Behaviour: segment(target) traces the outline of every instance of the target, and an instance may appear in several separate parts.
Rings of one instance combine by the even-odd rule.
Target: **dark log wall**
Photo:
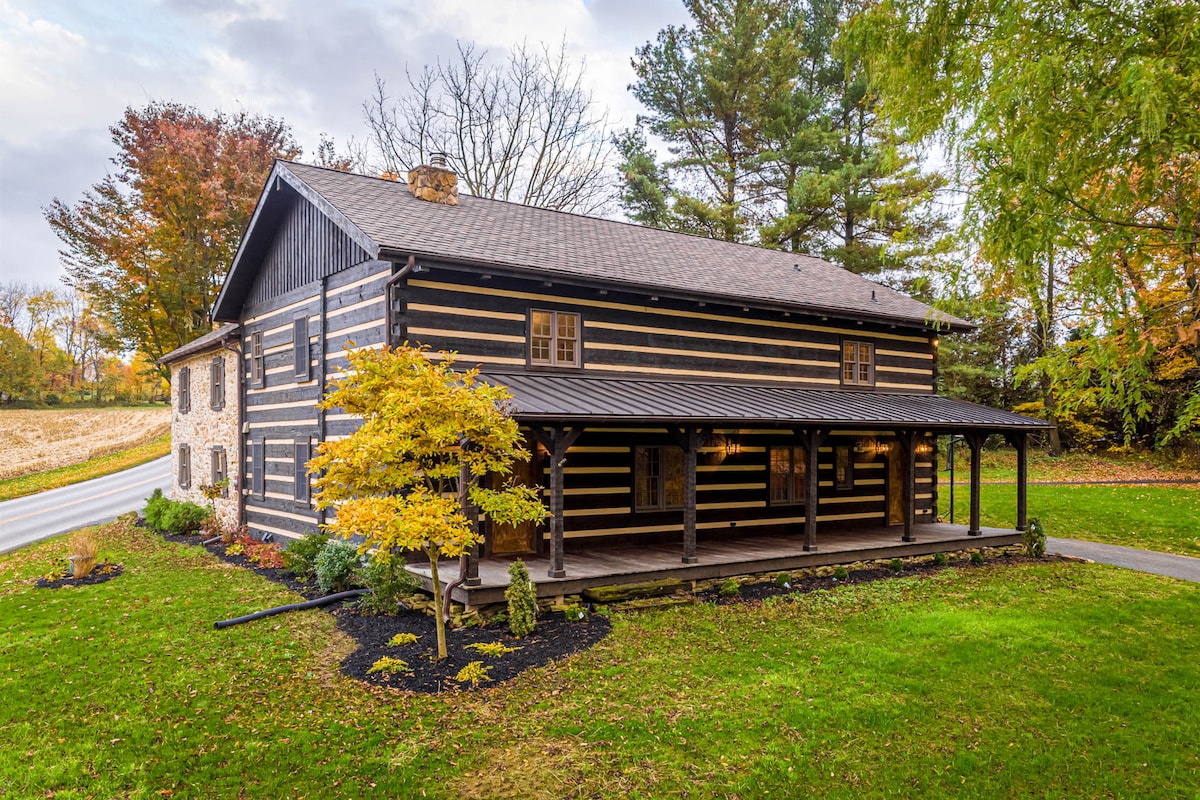
[[[639,512],[634,508],[634,446],[670,446],[674,443],[665,429],[611,428],[587,428],[577,444],[570,449],[564,471],[565,516],[564,537],[577,545],[615,537],[624,539],[682,541],[683,510]],[[772,506],[768,501],[768,447],[795,445],[789,432],[766,429],[720,428],[700,452],[697,471],[698,538],[745,534],[803,534],[805,505]],[[854,453],[853,490],[837,490],[834,485],[834,448],[844,445],[852,448],[857,440],[876,440],[893,448],[899,446],[889,431],[834,431],[819,452],[819,537],[842,527],[886,524],[888,491],[903,492],[903,486],[888,487],[887,456],[878,452]],[[917,522],[932,522],[935,505],[935,455],[918,455],[917,478]],[[726,455],[725,439],[738,442],[740,453]],[[548,485],[548,467],[544,469],[543,486]]]
[[[290,538],[314,532],[319,518],[309,502],[295,500],[294,442],[298,439],[319,442],[320,426],[315,406],[320,398],[321,280],[315,280],[246,308],[243,360],[248,388],[246,394],[246,447],[248,476],[253,468],[254,443],[261,443],[264,449],[265,493],[246,496],[247,524],[254,533]],[[393,271],[391,262],[365,261],[325,277],[325,376],[327,380],[345,367],[344,351],[349,340],[360,346],[377,345],[383,341],[383,286]],[[300,315],[308,318],[311,379],[302,382],[295,379],[293,321]],[[265,364],[263,388],[250,386],[250,342],[254,332],[261,332]],[[326,439],[349,435],[358,425],[356,418],[334,412],[324,416]]]
[[[847,339],[872,343],[875,348],[875,391],[932,393],[934,356],[931,335],[921,329],[839,321],[817,317],[615,291],[604,291],[553,282],[492,276],[436,267],[407,279],[407,337],[440,349],[458,350],[464,363],[507,370],[526,368],[527,318],[530,309],[559,310],[581,314],[584,374],[626,374],[637,373],[687,380],[765,380],[824,389],[839,388],[841,343]]]

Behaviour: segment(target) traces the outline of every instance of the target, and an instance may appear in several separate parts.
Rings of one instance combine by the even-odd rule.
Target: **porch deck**
[[[780,537],[750,536],[701,541],[697,545],[698,564],[683,564],[681,544],[599,547],[583,552],[565,553],[566,578],[548,578],[549,556],[524,556],[539,597],[555,597],[576,594],[588,587],[635,583],[671,578],[689,581],[838,564],[855,561],[922,555],[988,546],[1002,546],[1021,542],[1021,533],[1012,529],[982,528],[981,536],[968,536],[966,525],[934,523],[914,525],[915,542],[902,542],[899,527],[881,527],[820,534],[817,551],[803,551],[803,536]],[[492,557],[479,560],[480,586],[455,588],[453,600],[471,607],[504,602],[503,593],[509,582],[507,570],[514,557]],[[439,577],[444,585],[458,578],[458,560],[439,561]],[[417,576],[426,590],[432,590],[429,564],[413,564],[407,568]]]

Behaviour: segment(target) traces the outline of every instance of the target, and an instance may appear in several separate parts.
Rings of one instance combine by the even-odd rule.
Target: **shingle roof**
[[[937,430],[978,429],[1032,431],[1051,427],[1044,421],[967,402],[934,395],[826,391],[751,384],[721,384],[497,372],[490,371],[483,376],[489,383],[507,386],[513,396],[515,418],[523,421],[646,422],[692,423],[789,424],[856,427],[877,426],[912,426]]]
[[[532,271],[542,274],[611,282],[637,287],[724,298],[748,303],[799,307],[836,315],[924,324],[936,320],[953,328],[969,328],[970,324],[818,258],[461,194],[458,207],[417,200],[407,191],[406,184],[283,161],[276,168],[286,170],[324,198],[383,251]]]
[[[217,329],[201,336],[164,355],[158,359],[156,363],[165,365],[179,361],[195,354],[218,348],[227,341],[239,336],[240,325],[233,323],[224,325]]]

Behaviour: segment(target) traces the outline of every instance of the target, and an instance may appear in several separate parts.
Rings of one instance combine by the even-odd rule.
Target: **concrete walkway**
[[[1142,550],[1123,546],[1095,543],[1081,540],[1047,537],[1047,552],[1088,559],[1093,561],[1200,583],[1200,558]]]

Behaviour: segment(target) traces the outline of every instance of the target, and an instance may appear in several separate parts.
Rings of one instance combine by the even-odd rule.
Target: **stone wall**
[[[172,439],[172,498],[208,505],[211,501],[204,496],[201,487],[212,483],[212,454],[214,448],[223,447],[229,481],[225,495],[213,503],[216,514],[223,524],[235,526],[238,518],[238,500],[242,476],[239,442],[239,425],[238,354],[224,348],[214,348],[171,365]],[[224,405],[218,410],[212,409],[211,364],[217,357],[224,361]],[[180,445],[189,445],[191,479],[188,488],[180,486]],[[181,409],[181,370],[186,367],[190,369],[190,408],[186,412]]]

